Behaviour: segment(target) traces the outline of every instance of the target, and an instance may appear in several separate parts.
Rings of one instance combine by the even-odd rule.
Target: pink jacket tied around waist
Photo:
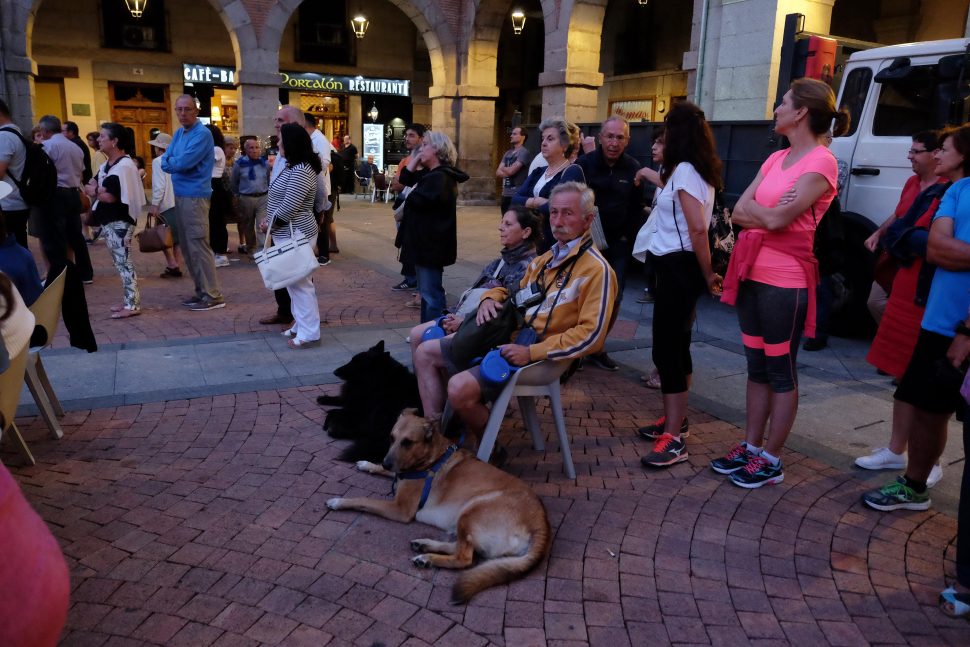
[[[785,231],[745,230],[740,233],[734,246],[724,280],[721,301],[732,306],[736,303],[741,282],[747,280],[763,246],[788,254],[798,262],[805,274],[808,287],[808,306],[804,329],[804,335],[809,338],[814,338],[816,331],[816,289],[820,279],[817,261],[813,252],[814,231]]]

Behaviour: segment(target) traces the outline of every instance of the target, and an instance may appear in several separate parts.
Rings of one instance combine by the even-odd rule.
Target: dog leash
[[[463,433],[456,443],[449,445],[444,454],[429,468],[425,470],[401,472],[396,474],[392,485],[391,496],[395,495],[398,480],[412,480],[425,479],[425,481],[418,506],[418,510],[422,509],[426,503],[430,495],[433,479],[436,474],[459,448],[464,439]]]

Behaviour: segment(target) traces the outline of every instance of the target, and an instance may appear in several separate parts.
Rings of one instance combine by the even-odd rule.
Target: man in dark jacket
[[[602,123],[599,135],[599,147],[577,159],[577,164],[582,167],[588,185],[595,192],[595,201],[608,245],[603,254],[616,274],[618,285],[618,293],[615,307],[619,307],[625,285],[625,271],[631,255],[632,243],[642,223],[643,213],[642,192],[633,180],[641,165],[632,157],[624,152],[630,142],[628,121],[618,116],[612,116]],[[590,356],[586,360],[604,370],[616,371],[619,367],[604,351]]]
[[[459,184],[468,180],[469,176],[453,166],[457,153],[449,138],[441,131],[427,131],[421,147],[415,151],[400,177],[402,184],[413,187],[404,204],[404,213],[396,242],[402,251],[402,263],[411,263],[415,266],[421,298],[421,322],[430,321],[442,315],[446,310],[445,293],[442,283],[443,268],[455,264],[457,253],[457,227],[456,208]],[[423,171],[416,171],[419,164],[423,167]]]

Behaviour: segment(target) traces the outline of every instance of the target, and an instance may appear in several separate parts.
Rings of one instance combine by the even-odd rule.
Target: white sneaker
[[[927,480],[927,488],[933,488],[942,479],[943,474],[942,466],[938,463],[933,466]]]
[[[215,255],[215,264],[214,262],[215,267],[226,267],[230,265],[230,263],[227,256],[223,255]]]
[[[882,447],[874,450],[870,455],[860,457],[855,460],[855,465],[864,469],[876,470],[891,469],[902,469],[906,467],[906,459],[905,455],[893,453],[888,447]]]

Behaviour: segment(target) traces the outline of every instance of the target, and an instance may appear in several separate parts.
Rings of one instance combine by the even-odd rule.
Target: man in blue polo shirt
[[[211,178],[215,159],[213,138],[210,132],[198,118],[199,111],[194,98],[183,94],[175,102],[176,115],[181,127],[176,132],[161,161],[162,169],[170,174],[175,195],[175,231],[186,265],[195,285],[195,294],[182,303],[194,311],[204,311],[226,307],[216,274],[214,254],[209,242],[209,225],[208,214],[211,195]]]

